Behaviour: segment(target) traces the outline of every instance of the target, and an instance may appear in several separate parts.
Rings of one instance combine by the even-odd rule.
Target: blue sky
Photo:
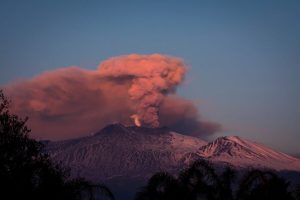
[[[113,56],[135,53],[145,54],[160,53],[181,57],[191,66],[185,82],[178,90],[179,94],[196,102],[204,118],[220,122],[225,130],[217,135],[237,135],[264,143],[274,148],[290,153],[300,153],[300,105],[300,22],[300,1],[295,0],[285,1],[190,1],[125,1],[103,0],[96,1],[86,0],[76,1],[56,0],[32,1],[0,0],[0,84],[3,85],[18,79],[31,77],[44,71],[72,65],[94,70],[101,61]]]

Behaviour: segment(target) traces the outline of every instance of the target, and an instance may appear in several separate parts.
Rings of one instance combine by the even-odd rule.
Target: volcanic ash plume
[[[163,100],[168,93],[173,92],[176,88],[176,86],[182,82],[186,71],[185,65],[181,59],[158,54],[148,55],[143,55],[131,54],[133,55],[116,57],[104,61],[99,67],[99,72],[102,77],[117,79],[131,79],[131,84],[128,93],[130,97],[135,104],[136,113],[130,117],[134,119],[134,123],[138,126],[142,124],[146,126],[155,127],[159,127],[159,108]]]
[[[89,70],[78,67],[67,67],[45,72],[31,79],[15,82],[4,86],[4,92],[12,99],[12,111],[22,117],[29,116],[28,124],[32,131],[31,136],[41,139],[65,139],[83,136],[99,130],[109,124],[117,122],[126,125],[147,126],[151,127],[166,126],[172,130],[185,134],[201,136],[212,134],[221,128],[218,124],[202,120],[197,108],[191,101],[180,97],[175,94],[176,86],[182,82],[186,71],[186,67],[181,59],[157,54],[151,55],[139,55],[133,54],[108,59],[100,64],[97,70]]]

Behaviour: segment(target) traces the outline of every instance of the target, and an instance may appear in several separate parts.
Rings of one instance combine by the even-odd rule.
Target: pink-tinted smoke
[[[130,97],[134,103],[136,112],[134,116],[144,125],[154,127],[159,127],[159,108],[166,95],[174,90],[176,86],[182,82],[185,74],[185,65],[182,60],[173,57],[165,56],[159,54],[147,55],[143,55],[131,54],[133,55],[116,57],[109,59],[100,64],[99,69],[100,75],[103,77],[111,77],[117,79],[124,77],[130,77],[131,81],[131,85],[128,91]]]
[[[35,138],[44,139],[63,139],[87,135],[99,130],[106,125],[112,123],[119,122],[127,125],[131,125],[135,122],[141,125],[154,127],[161,126],[167,126],[176,131],[196,135],[211,134],[220,129],[218,124],[202,121],[194,104],[187,100],[179,97],[175,95],[176,86],[180,84],[184,77],[186,70],[185,64],[181,59],[157,54],[151,55],[134,55],[123,56],[111,58],[101,63],[97,70],[87,70],[76,67],[69,67],[43,73],[29,80],[21,81],[4,86],[5,92],[12,100],[12,108],[14,112],[20,115],[29,117],[29,125],[32,130],[32,134]]]

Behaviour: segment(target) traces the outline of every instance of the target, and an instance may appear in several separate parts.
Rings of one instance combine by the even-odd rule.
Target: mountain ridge
[[[207,143],[200,139],[196,139],[192,137],[181,135],[164,128],[153,129],[147,128],[128,127],[118,124],[108,126],[91,136],[69,140],[54,142],[48,142],[46,146],[46,150],[55,160],[60,161],[67,166],[70,166],[73,175],[86,177],[90,179],[95,179],[99,180],[114,176],[137,176],[147,174],[152,175],[154,172],[163,170],[168,171],[178,168],[178,163],[183,155],[191,151],[196,151],[199,146],[202,146]],[[153,134],[150,133],[152,129]],[[179,146],[182,148],[177,148]]]
[[[91,136],[86,137],[54,142],[48,142],[46,146],[46,151],[56,160],[71,168],[72,176],[82,176],[92,180],[103,180],[118,176],[125,177],[137,177],[146,178],[158,171],[176,172],[198,159],[205,159],[217,164],[226,165],[230,165],[239,168],[246,168],[250,167],[259,168],[268,168],[278,170],[289,170],[300,171],[300,159],[295,158],[286,154],[278,152],[257,143],[235,136],[220,137],[211,142],[207,142],[199,138],[180,134],[172,131],[165,127],[161,128],[151,128],[131,126],[127,127],[121,124],[112,124],[105,127]]]
[[[256,142],[241,138],[237,136],[227,136],[223,137],[220,137],[204,146],[200,147],[197,153],[200,157],[204,158],[209,159],[214,162],[220,162],[229,163],[237,167],[247,167],[268,168],[278,170],[293,170],[300,171],[300,161],[299,159],[278,151],[272,149]]]

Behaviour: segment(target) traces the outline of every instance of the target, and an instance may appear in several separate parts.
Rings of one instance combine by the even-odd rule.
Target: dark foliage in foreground
[[[296,200],[300,200],[300,185],[296,188],[295,192]]]
[[[136,200],[203,200],[201,199],[210,200],[291,200],[299,198],[299,188],[294,196],[288,191],[289,183],[271,171],[263,171],[255,169],[248,171],[238,182],[236,172],[228,166],[221,174],[217,173],[210,163],[204,160],[200,160],[195,162],[187,169],[179,173],[178,179],[167,173],[158,173],[151,177],[147,185],[136,194]]]
[[[48,154],[42,153],[43,146],[42,143],[28,137],[29,130],[26,125],[27,119],[22,119],[17,116],[10,113],[9,110],[9,102],[0,89],[0,195],[1,199],[27,199],[36,200],[41,199],[48,200],[59,200],[96,199],[102,199],[98,196],[107,197],[104,199],[114,199],[113,195],[108,188],[102,185],[94,185],[83,179],[70,179],[68,170],[53,162],[50,158]]]

